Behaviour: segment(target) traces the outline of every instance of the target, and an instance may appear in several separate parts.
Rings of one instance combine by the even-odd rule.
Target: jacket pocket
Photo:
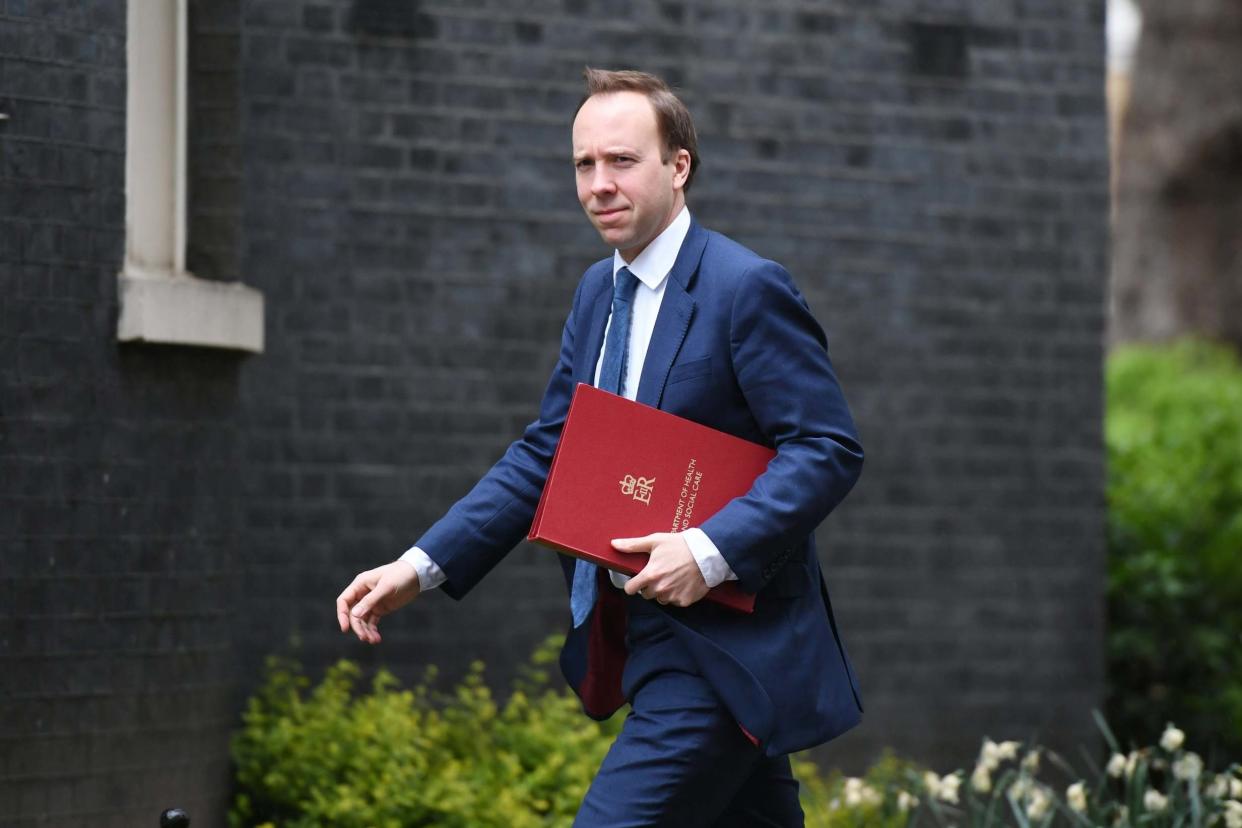
[[[670,370],[666,384],[671,384],[711,374],[711,355],[681,363],[673,366]]]

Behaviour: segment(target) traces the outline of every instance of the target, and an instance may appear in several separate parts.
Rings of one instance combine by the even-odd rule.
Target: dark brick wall
[[[263,562],[249,594],[319,662],[341,653],[382,660],[413,676],[427,660],[456,667],[478,655],[503,674],[564,616],[562,589],[542,552],[520,549],[465,603],[432,596],[388,622],[388,640],[376,651],[336,639],[327,603],[357,570],[392,559],[484,471],[530,416],[551,365],[562,318],[581,267],[604,253],[577,207],[567,166],[568,126],[584,64],[649,67],[682,85],[700,126],[705,164],[691,202],[700,219],[790,266],[823,321],[870,456],[860,487],[823,529],[824,557],[869,710],[865,723],[826,754],[855,767],[887,743],[944,763],[973,756],[979,735],[1042,736],[1061,746],[1090,735],[1088,713],[1100,690],[1102,495],[1100,376],[1107,168],[1102,85],[1102,4],[1055,2],[949,8],[930,19],[892,1],[867,13],[748,3],[627,5],[575,3],[352,3],[265,2],[248,5],[243,48],[247,170],[246,274],[271,297],[272,353],[247,367],[268,425],[250,431],[249,558]]]
[[[239,406],[238,358],[194,349],[117,346],[117,274],[124,255],[125,187],[126,11],[122,1],[81,4],[8,0],[0,6],[0,110],[12,116],[0,124],[0,800],[0,825],[154,826],[161,807],[182,802],[209,824],[221,824],[219,801],[229,779],[226,738],[237,717],[232,607],[238,584],[237,418]]]
[[[1102,688],[1103,472],[1100,428],[1107,180],[1103,85],[1103,3],[1053,0],[925,7],[889,0],[867,7],[733,2],[673,3],[195,0],[191,267],[209,278],[241,278],[267,297],[267,353],[247,361],[182,349],[118,349],[111,339],[122,237],[123,103],[76,103],[75,116],[113,122],[73,198],[96,209],[69,209],[36,159],[65,152],[65,140],[47,132],[21,138],[22,118],[0,125],[3,420],[2,605],[29,600],[32,610],[7,613],[4,658],[23,668],[17,717],[46,707],[62,711],[35,742],[54,760],[114,729],[133,735],[132,763],[156,755],[155,732],[194,746],[199,793],[223,802],[223,738],[266,652],[295,651],[316,671],[342,655],[414,678],[431,662],[453,677],[477,656],[502,686],[537,642],[565,621],[563,588],[545,550],[520,547],[464,603],[431,594],[387,621],[383,645],[371,649],[335,632],[331,601],[358,570],[392,560],[482,474],[535,412],[577,276],[605,252],[575,203],[567,138],[583,64],[650,68],[681,86],[698,122],[705,164],[690,203],[699,219],[790,267],[824,325],[869,456],[860,486],[820,531],[826,572],[868,708],[863,725],[823,751],[823,759],[857,771],[886,744],[947,769],[972,759],[980,737],[1040,737],[1063,749],[1092,737],[1088,715]],[[142,568],[134,623],[163,628],[164,587],[186,592],[176,611],[203,615],[148,645],[145,681],[85,723],[29,677],[50,663],[44,642],[16,637],[33,612],[52,616],[39,631],[70,629],[64,595],[36,595],[27,584],[73,573],[48,567],[47,548],[72,572],[98,572],[73,600],[93,620]],[[137,786],[102,788],[119,771],[104,757],[32,786],[15,783],[27,764],[9,741],[2,784],[40,792],[16,814],[61,806],[55,785],[82,785],[81,808],[138,800]],[[108,24],[89,27],[98,52],[68,65],[94,93],[111,78],[123,95],[123,3]],[[178,664],[205,700],[176,725],[120,706],[151,691]],[[119,673],[134,646],[104,635],[98,623],[81,637],[90,655],[69,658],[78,693],[99,693],[92,657]],[[81,266],[49,252],[64,230],[34,231],[43,218],[57,228],[86,221],[99,245]],[[29,56],[0,40],[0,103],[10,106]],[[35,43],[79,24],[46,18],[28,25],[10,0],[2,31],[26,24]],[[76,470],[93,464],[115,490]],[[37,88],[18,103],[56,96]]]

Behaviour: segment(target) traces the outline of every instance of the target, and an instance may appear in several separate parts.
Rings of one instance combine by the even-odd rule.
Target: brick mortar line
[[[79,28],[54,24],[46,18],[17,15],[10,15],[0,11],[0,21],[11,21],[38,26],[47,26],[55,33],[67,32],[91,35],[99,35],[101,32],[112,35],[123,41],[126,34],[126,23],[119,29]]]
[[[1063,15],[1050,16],[1046,18],[1009,18],[1014,21],[1012,27],[1000,22],[984,22],[943,18],[917,19],[909,15],[887,14],[870,9],[859,15],[859,9],[844,5],[826,8],[822,2],[780,4],[778,0],[769,0],[764,9],[795,12],[804,11],[820,13],[824,16],[838,16],[846,20],[857,15],[868,20],[902,26],[911,22],[964,26],[970,28],[1013,28],[1019,30],[1033,29],[1079,33],[1096,29],[1080,22],[1067,24],[1043,23],[1038,21],[1060,19]],[[467,20],[485,20],[510,23],[521,22],[556,22],[564,20],[564,16],[551,12],[537,12],[518,16],[508,15],[497,9],[461,9],[458,5],[433,2],[421,8],[429,16]],[[639,27],[676,34],[682,32],[688,24],[681,25],[664,21],[657,17],[630,22],[616,22],[587,17],[588,27],[625,33]],[[242,22],[243,28],[252,28],[267,31],[279,31],[278,27],[258,26]],[[754,10],[750,5],[739,4],[725,4],[726,9]],[[727,26],[721,26],[720,31],[739,31]],[[741,30],[748,35],[763,33]],[[650,21],[658,22],[657,26],[648,25]]]
[[[1074,91],[1105,98],[1104,86],[1091,83],[1050,86],[1040,81],[1026,82],[973,75],[967,79],[940,79],[933,77],[914,77],[909,74],[853,71],[848,69],[838,69],[831,72],[824,70],[818,72],[790,70],[771,73],[774,77],[807,78],[825,77],[859,85],[885,86],[897,89],[920,88],[968,91],[972,90],[1052,93]],[[475,85],[482,88],[527,89],[533,92],[544,90],[579,91],[582,83],[573,84],[551,81],[541,82],[519,81],[499,82],[485,75],[454,75],[450,77],[427,72],[373,71],[350,66],[337,68],[337,76],[350,75],[361,77],[404,78],[436,82],[442,87],[454,85]],[[485,50],[493,54],[521,56],[526,51],[518,47],[498,47]],[[481,48],[476,46],[463,46],[459,48],[445,48],[449,53]],[[752,97],[771,103],[772,97],[757,93]],[[783,95],[778,100],[800,101],[807,99]],[[717,62],[723,68],[737,68],[732,62]],[[746,96],[740,98],[729,96],[730,101],[745,100]],[[546,50],[542,54],[559,55],[556,51]],[[710,66],[713,61],[705,60],[699,65]],[[1054,61],[1058,65],[1065,65],[1065,61]],[[1084,72],[1095,67],[1083,66]],[[711,95],[709,91],[697,95]]]
[[[782,109],[795,114],[809,107],[839,112],[890,115],[924,115],[930,117],[973,115],[985,118],[995,111],[992,107],[980,104],[975,109],[960,106],[903,104],[898,102],[872,101],[856,102],[818,98],[767,95],[760,92],[752,93],[736,92],[727,95],[704,92],[702,104],[721,103],[734,104],[755,103],[766,109]],[[355,108],[364,112],[372,111],[390,114],[461,114],[476,117],[495,117],[498,113],[505,119],[545,125],[570,125],[573,112],[545,113],[528,110],[515,110],[413,102],[399,105],[384,101],[356,101]],[[311,104],[286,95],[256,93],[247,98],[246,103],[285,104],[295,108],[319,108],[326,112],[334,111],[327,103],[318,102]],[[1040,115],[1021,117],[999,114],[996,119],[1021,123],[1027,121],[1047,123],[1049,117]],[[1032,91],[1036,86],[1009,89],[969,86],[964,89],[994,92],[1011,92]],[[1077,124],[1088,120],[1082,117],[1055,116],[1052,120],[1058,123]],[[404,80],[420,81],[429,76],[416,73],[391,76]],[[1080,91],[1103,102],[1107,99],[1091,85],[1089,94],[1087,89],[1065,91]],[[1056,97],[1054,91],[1040,94],[1049,99]],[[904,89],[906,85],[897,84],[893,88]]]

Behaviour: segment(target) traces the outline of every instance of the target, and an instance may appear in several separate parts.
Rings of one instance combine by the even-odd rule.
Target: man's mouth
[[[625,208],[613,208],[609,209],[595,211],[595,215],[599,220],[604,221],[620,216],[624,212]]]

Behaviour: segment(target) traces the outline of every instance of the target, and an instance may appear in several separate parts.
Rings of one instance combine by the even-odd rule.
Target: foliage
[[[914,797],[905,791],[909,778],[918,778],[920,771],[918,766],[895,756],[891,751],[885,751],[879,760],[861,777],[849,777],[834,769],[824,777],[815,764],[803,758],[793,757],[793,770],[800,783],[801,801],[806,817],[806,828],[901,828],[909,823]]]
[[[619,726],[619,716],[603,724],[586,719],[572,694],[550,690],[543,669],[555,656],[554,640],[537,651],[534,662],[503,707],[497,704],[483,681],[482,664],[475,663],[466,678],[447,696],[429,690],[435,671],[412,690],[402,689],[387,670],[379,670],[368,694],[354,693],[361,670],[349,661],[339,661],[313,690],[295,662],[270,657],[264,685],[250,700],[232,744],[239,791],[230,814],[230,826],[276,825],[289,828],[324,825],[393,828],[412,826],[534,826],[568,824]]]
[[[1108,447],[1109,557],[1108,717],[1120,734],[1152,732],[1170,718],[1212,739],[1209,749],[1233,756],[1242,751],[1242,368],[1231,350],[1204,342],[1184,341],[1170,347],[1132,346],[1118,350],[1108,361],[1106,438]]]
[[[599,724],[584,718],[572,693],[550,689],[544,667],[555,657],[555,639],[541,647],[507,703],[498,706],[483,682],[478,663],[458,686],[443,695],[429,689],[434,673],[412,690],[401,689],[392,674],[380,669],[367,693],[356,692],[360,669],[348,661],[337,662],[315,688],[289,659],[270,658],[265,682],[250,701],[232,745],[239,790],[228,818],[231,827],[304,828],[311,826],[569,826],[594,773],[620,727],[620,716]],[[1169,725],[1156,745],[1124,753],[1099,719],[1114,754],[1105,768],[1080,775],[1056,753],[1020,743],[985,740],[970,777],[961,770],[942,776],[886,752],[863,777],[825,774],[803,756],[792,757],[809,828],[902,828],[933,824],[939,826],[1046,828],[1051,825],[1163,828],[1242,828],[1242,767],[1235,764],[1219,775],[1206,772],[1204,761],[1184,747],[1185,734]],[[1060,788],[1039,775],[1042,757],[1077,782]]]
[[[1157,744],[1123,753],[1101,717],[1096,718],[1113,753],[1103,769],[1084,756],[1089,771],[1084,775],[1052,750],[1015,741],[995,742],[985,737],[976,764],[968,775],[962,768],[943,776],[885,756],[864,778],[833,778],[828,792],[824,783],[812,782],[809,787],[816,792],[806,820],[810,828],[826,826],[858,828],[914,828],[921,826],[988,828],[1048,828],[1052,826],[1126,828],[1242,828],[1242,766],[1235,762],[1219,774],[1207,772],[1200,755],[1185,749],[1185,733],[1168,724]],[[1058,771],[1062,781],[1051,781],[1046,772],[1050,766]]]

